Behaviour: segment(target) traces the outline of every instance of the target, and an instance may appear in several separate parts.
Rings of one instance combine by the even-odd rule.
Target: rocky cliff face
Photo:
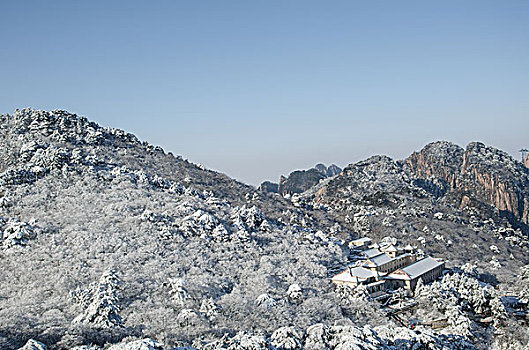
[[[277,183],[273,183],[269,181],[265,181],[259,186],[258,191],[266,193],[278,193],[278,185]]]
[[[328,167],[320,163],[313,168],[306,170],[297,170],[290,173],[288,177],[281,176],[278,184],[267,181],[263,182],[259,187],[258,190],[265,193],[278,193],[282,195],[301,193],[318,184],[323,179],[335,176],[343,170],[334,164],[333,164]]]
[[[278,189],[279,193],[283,195],[297,193],[301,193],[319,183],[319,181],[327,177],[315,168],[307,170],[301,170],[295,171],[290,174],[288,178],[281,177]]]
[[[528,155],[523,162],[523,163],[527,169],[528,167],[529,169],[529,155]]]
[[[470,143],[465,149],[448,142],[436,142],[425,146],[421,151],[413,153],[410,157],[405,160],[405,169],[414,176],[430,181],[436,180],[441,192],[449,193],[458,203],[459,207],[464,207],[471,203],[483,203],[492,205],[507,215],[511,214],[517,219],[526,224],[529,224],[529,174],[528,169],[523,167],[505,152],[478,142]]]
[[[452,190],[456,188],[456,181],[457,175],[460,171],[463,160],[464,149],[452,143],[443,141],[428,144],[420,152],[415,152],[405,160],[405,168],[409,169],[411,173],[420,178],[429,179],[435,178],[441,180],[442,191]]]

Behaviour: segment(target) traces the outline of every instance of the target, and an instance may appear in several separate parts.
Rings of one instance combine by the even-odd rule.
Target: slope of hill
[[[327,178],[291,201],[276,195],[260,193],[219,173],[210,171],[139,140],[133,135],[117,129],[103,128],[85,119],[64,111],[47,112],[26,109],[0,116],[0,235],[2,247],[0,251],[0,349],[16,349],[27,343],[26,349],[40,349],[35,339],[53,349],[102,349],[168,349],[181,346],[209,349],[398,348],[464,349],[481,348],[500,341],[489,326],[463,327],[455,320],[469,320],[461,315],[474,294],[448,288],[455,279],[474,286],[481,308],[496,315],[498,296],[472,276],[459,273],[434,288],[439,304],[450,305],[452,325],[441,333],[422,327],[419,332],[402,327],[361,295],[334,289],[329,282],[331,272],[346,265],[350,249],[333,235],[346,239],[359,235],[398,237],[401,242],[415,244],[424,251],[453,259],[452,265],[480,259],[483,280],[495,281],[486,271],[513,278],[497,267],[516,267],[526,262],[527,242],[520,228],[508,227],[508,220],[518,221],[486,206],[495,216],[484,219],[482,208],[460,209],[442,190],[441,179],[421,179],[406,169],[412,166],[380,156],[350,166],[334,177]]]
[[[326,268],[344,259],[340,247],[329,242],[324,235],[314,237],[315,230],[284,224],[299,211],[284,199],[264,197],[247,186],[168,154],[120,130],[103,128],[82,118],[61,111],[47,112],[21,109],[10,116],[2,116],[2,156],[0,180],[1,210],[4,249],[0,256],[2,262],[0,312],[4,337],[19,345],[29,334],[53,343],[70,334],[81,332],[71,323],[83,310],[83,304],[76,303],[71,295],[79,288],[87,288],[109,269],[115,269],[121,280],[121,303],[127,332],[136,332],[138,326],[148,335],[163,331],[181,340],[192,339],[215,328],[241,330],[258,327],[265,330],[291,323],[305,326],[322,318],[341,319],[339,307],[333,303],[332,289],[328,285]],[[182,310],[191,309],[198,312],[202,302],[210,299],[225,311],[213,322],[203,318],[193,327],[182,327],[175,321]],[[282,301],[289,286],[294,283],[302,285],[309,306],[296,307],[302,313],[292,312],[290,303]],[[181,304],[171,302],[171,278],[185,280],[190,298]],[[261,293],[278,300],[278,306],[270,311],[258,312],[253,303]]]

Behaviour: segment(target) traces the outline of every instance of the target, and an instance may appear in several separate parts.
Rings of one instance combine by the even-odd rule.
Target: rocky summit
[[[491,205],[501,211],[503,215],[510,216],[524,224],[529,224],[529,170],[523,166],[506,153],[478,142],[471,143],[464,149],[446,142],[429,144],[422,150],[411,155],[406,161],[410,173],[420,178],[437,181],[441,184],[440,191],[450,195],[455,203],[462,208],[474,202],[474,206],[482,204]]]
[[[267,181],[263,182],[259,187],[259,191],[266,193],[278,193],[284,196],[303,192],[316,185],[322,180],[326,178],[335,176],[341,172],[341,168],[333,164],[328,167],[320,163],[313,168],[306,170],[297,170],[290,173],[288,177],[281,176],[278,184]]]
[[[123,130],[104,127],[64,110],[46,111],[24,109],[0,116],[0,334],[0,349],[116,349],[272,349],[527,349],[527,305],[529,301],[528,169],[504,152],[479,143],[470,143],[465,149],[448,142],[434,142],[401,161],[378,155],[341,168],[319,164],[313,169],[292,172],[278,184],[264,183],[258,190],[157,147]],[[386,262],[392,258],[378,249],[395,254],[405,247],[404,257],[434,262],[444,269],[434,281],[418,282],[414,289],[397,288],[379,289],[388,274],[376,269],[365,272],[360,264],[374,251]],[[330,280],[339,273],[351,273],[358,268],[378,287],[376,297],[368,289],[374,285],[334,286]],[[394,274],[413,276],[413,269],[400,268]]]

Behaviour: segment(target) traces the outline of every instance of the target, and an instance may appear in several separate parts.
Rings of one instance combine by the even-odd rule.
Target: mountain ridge
[[[102,127],[82,117],[60,110],[50,112],[25,109],[0,117],[0,227],[1,249],[0,348],[13,349],[40,345],[33,338],[53,349],[133,349],[138,346],[173,349],[185,346],[201,349],[305,349],[349,347],[391,349],[416,346],[437,349],[485,348],[494,343],[517,344],[525,339],[515,331],[507,341],[493,335],[492,326],[478,324],[467,318],[468,298],[475,298],[486,311],[504,315],[498,300],[509,284],[522,278],[515,271],[527,262],[529,244],[515,213],[508,217],[485,202],[491,189],[468,186],[483,169],[475,166],[474,158],[493,156],[486,170],[512,161],[476,144],[469,152],[467,172],[452,179],[456,190],[460,188],[473,202],[460,202],[448,192],[451,171],[436,173],[427,152],[409,164],[379,155],[351,165],[301,192],[284,197],[266,193],[168,153],[121,130]],[[446,258],[451,269],[420,301],[417,312],[408,317],[419,317],[433,307],[451,322],[444,334],[420,326],[420,334],[388,317],[378,304],[368,300],[361,290],[349,291],[331,288],[330,277],[351,263],[352,251],[347,243],[353,238],[371,236],[375,241],[408,243],[421,254]],[[511,175],[520,171],[516,164],[497,177],[510,190]],[[513,319],[502,316],[511,324],[494,323],[498,329],[520,330]],[[461,271],[457,265],[476,264]],[[457,170],[464,164],[456,159]],[[422,175],[416,177],[407,167]],[[462,287],[452,287],[456,280]]]

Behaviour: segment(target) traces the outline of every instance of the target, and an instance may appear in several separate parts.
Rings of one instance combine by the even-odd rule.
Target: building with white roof
[[[377,296],[385,292],[385,282],[383,279],[383,275],[375,271],[370,270],[363,267],[350,267],[334,277],[330,280],[336,285],[344,285],[349,286],[354,288],[361,284],[365,285],[367,290],[371,296]]]
[[[378,249],[374,248],[370,248],[362,252],[362,256],[363,256],[368,259],[382,254],[384,253]]]
[[[367,259],[363,265],[363,267],[376,271],[380,273],[387,273],[394,270],[408,265],[415,262],[415,256],[409,253],[403,254],[393,257],[385,253],[383,253]]]
[[[393,258],[394,258],[402,253],[402,249],[395,247],[395,245],[390,245],[383,249],[383,250],[386,254]]]
[[[350,244],[349,244],[351,248],[355,249],[359,249],[364,248],[369,246],[372,242],[371,238],[365,237],[351,241]]]
[[[398,269],[386,276],[388,287],[393,289],[403,287],[410,290],[414,289],[419,279],[422,279],[424,283],[428,283],[436,279],[441,276],[445,265],[444,261],[428,257],[426,257],[408,266]]]
[[[422,279],[424,283],[428,283],[440,277],[444,269],[444,263],[442,260],[429,257],[416,261],[413,247],[409,246],[402,248],[396,246],[392,244],[381,247],[376,243],[369,246],[370,248],[363,251],[356,257],[359,261],[331,279],[335,285],[343,285],[355,287],[361,284],[364,285],[372,297],[374,297],[385,294],[387,289],[395,289],[403,287],[410,290],[414,289],[419,279]],[[350,247],[365,247],[371,240],[367,238],[363,238],[350,243]]]
[[[375,281],[379,279],[380,275],[377,273],[363,267],[350,267],[345,270],[331,279],[334,284],[339,285],[349,285],[354,287],[360,284],[370,283]]]

